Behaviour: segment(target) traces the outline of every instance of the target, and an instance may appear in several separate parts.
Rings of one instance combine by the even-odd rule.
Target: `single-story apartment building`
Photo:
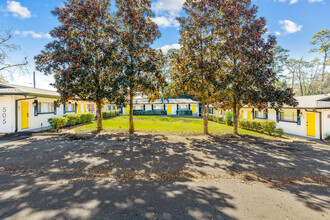
[[[54,91],[47,90],[15,85],[5,84],[0,84],[0,133],[5,133],[36,130],[41,130],[49,127],[48,119],[57,116],[62,116],[66,114],[89,112],[95,113],[96,109],[95,104],[91,102],[82,100],[69,102],[64,104],[57,104],[57,102],[60,98],[60,94]]]
[[[191,110],[193,116],[199,116],[199,104],[198,102],[191,99],[158,99],[152,102],[151,103],[148,99],[140,98],[135,98],[134,101],[133,106],[133,110],[142,110],[146,111],[151,110],[163,110],[167,112],[167,115],[177,115],[177,111],[180,110]],[[122,114],[125,115],[129,115],[129,111],[130,107],[127,105],[126,107],[122,107]]]
[[[295,107],[285,106],[278,111],[273,109],[263,110],[259,110],[252,107],[244,107],[241,109],[240,116],[242,119],[267,120],[265,119],[273,120],[277,122],[277,126],[283,128],[285,133],[314,138],[323,139],[330,135],[330,94],[323,94],[321,95],[299,96],[295,97],[298,102],[298,106]]]

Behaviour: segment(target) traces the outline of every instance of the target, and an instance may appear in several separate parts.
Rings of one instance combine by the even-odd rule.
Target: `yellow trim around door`
[[[79,103],[77,109],[78,107],[78,113],[81,113],[81,105]]]
[[[21,129],[27,129],[29,126],[29,118],[28,120],[29,115],[27,114],[29,114],[28,107],[28,101],[21,101]]]
[[[307,134],[308,136],[312,136],[315,137],[315,113],[307,113]]]
[[[125,115],[129,115],[129,106],[126,106],[125,109]]]
[[[241,119],[244,119],[244,110],[241,110]]]
[[[197,113],[197,109],[196,105],[192,105],[192,113],[195,114]]]
[[[167,115],[171,115],[172,113],[172,105],[167,105]]]
[[[84,104],[84,113],[86,113],[86,104]]]
[[[248,112],[248,119],[252,119],[252,113],[250,109]]]

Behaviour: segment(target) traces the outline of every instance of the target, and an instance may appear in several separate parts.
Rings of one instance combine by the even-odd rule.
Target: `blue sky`
[[[252,2],[259,7],[259,15],[266,18],[270,34],[276,35],[280,46],[290,50],[290,56],[297,58],[311,59],[319,55],[313,54],[308,53],[311,47],[310,43],[312,35],[321,29],[330,29],[330,11],[329,0],[253,0]],[[16,71],[10,79],[10,83],[31,86],[32,80],[32,73],[34,70],[34,62],[33,57],[41,52],[46,44],[52,40],[48,34],[50,30],[59,25],[56,17],[52,16],[50,12],[56,7],[61,6],[62,0],[0,0],[0,28],[5,29],[11,28],[15,36],[11,42],[20,45],[21,50],[15,53],[11,53],[10,62],[19,62],[27,55],[29,62],[28,68],[30,73],[20,74]],[[156,15],[155,22],[159,25],[162,36],[152,47],[161,48],[165,51],[171,48],[178,48],[178,38],[179,40],[178,24],[174,17],[183,15],[182,8],[183,0],[152,0],[153,4],[153,9]],[[37,73],[37,87],[41,88],[52,89],[48,84],[53,81],[52,76],[45,76],[41,73]]]

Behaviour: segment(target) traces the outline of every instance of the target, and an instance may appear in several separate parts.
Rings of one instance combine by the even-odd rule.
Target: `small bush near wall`
[[[79,124],[85,123],[89,123],[95,118],[95,114],[91,113],[80,113],[76,115],[80,116],[79,117]]]
[[[273,134],[276,133],[281,136],[282,135],[283,135],[283,129],[281,128],[276,129],[276,122],[271,120],[267,120],[261,121],[246,119],[240,119],[239,122],[239,127],[248,130],[250,130],[258,132],[264,132],[269,134]],[[279,133],[276,132],[278,131]],[[281,132],[282,130],[282,133]]]
[[[167,115],[167,112],[164,110],[146,110],[148,111],[140,110],[133,110],[133,115]]]
[[[118,110],[113,110],[111,111],[104,111],[103,110],[102,115],[104,119],[108,119],[112,117],[118,116],[120,113],[120,111]]]
[[[208,120],[211,121],[212,121],[223,124],[225,123],[224,117],[222,116],[218,116],[210,114],[209,113]]]
[[[69,126],[73,126],[77,124],[79,124],[80,118],[81,117],[77,114],[69,114],[65,116],[68,120],[68,124]]]
[[[52,118],[48,119],[48,121],[52,129],[52,130],[57,131],[61,128],[65,127],[66,126],[73,126],[79,124],[85,123],[89,123],[95,118],[95,114],[91,113],[80,113],[78,114],[70,114],[66,115],[63,117],[59,116]]]
[[[282,128],[277,128],[275,131],[276,134],[281,137],[284,133],[284,129]]]
[[[178,110],[176,111],[177,115],[192,115],[192,110]]]
[[[58,116],[53,118],[48,119],[48,123],[50,124],[52,130],[57,131],[61,128],[63,128],[67,122],[69,120],[66,117]]]
[[[233,124],[233,113],[229,111],[227,111],[225,115],[225,121],[228,126],[232,126]]]
[[[326,141],[330,141],[330,135],[327,135],[325,139]]]

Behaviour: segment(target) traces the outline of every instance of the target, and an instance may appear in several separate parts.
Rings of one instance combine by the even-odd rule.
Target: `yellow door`
[[[81,105],[79,103],[77,109],[78,107],[78,113],[81,113]]]
[[[29,115],[28,108],[28,101],[21,101],[21,129],[27,129],[29,126],[28,113]]]
[[[196,111],[197,108],[196,105],[192,105],[192,113],[195,114],[197,113],[197,109]]]
[[[86,104],[84,104],[84,113],[86,113]]]
[[[125,109],[125,115],[129,115],[129,106],[126,106]]]
[[[307,135],[310,136],[314,136],[315,138],[315,113],[307,113]]]
[[[172,105],[167,105],[167,114],[170,115],[172,114]]]
[[[250,109],[248,112],[248,119],[249,119],[253,118],[250,116],[252,115]]]
[[[241,110],[241,119],[244,119],[244,110]]]

